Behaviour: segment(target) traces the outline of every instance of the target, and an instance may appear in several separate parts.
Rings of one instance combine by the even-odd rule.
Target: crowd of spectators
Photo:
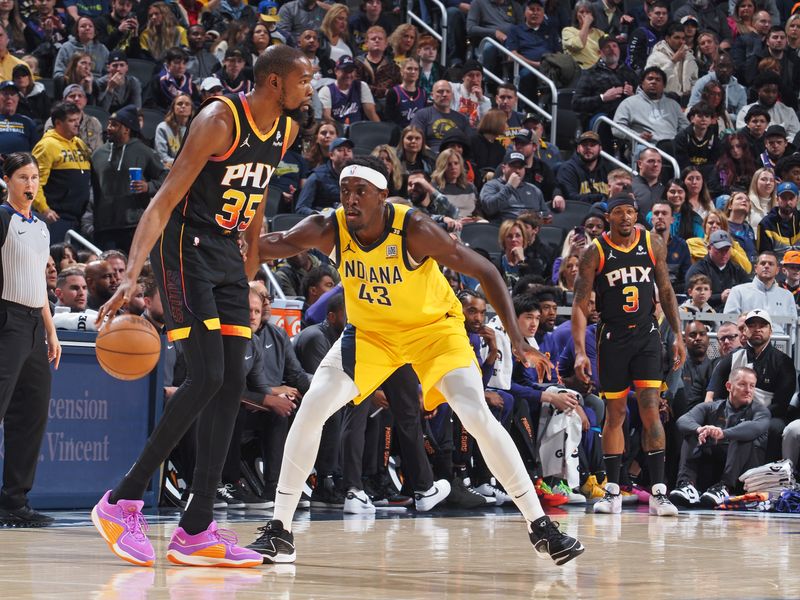
[[[721,484],[731,493],[737,482],[716,449],[698,462],[698,448],[737,447],[736,470],[785,457],[797,462],[794,350],[800,292],[800,119],[800,13],[788,0],[741,1],[499,0],[449,0],[446,59],[435,36],[403,21],[406,4],[390,0],[332,3],[321,0],[262,1],[257,5],[240,0],[158,1],[7,0],[0,5],[0,154],[31,150],[40,164],[42,186],[34,208],[47,223],[54,243],[48,279],[61,328],[93,329],[91,313],[113,293],[139,217],[167,175],[201,103],[210,96],[252,90],[254,60],[271,44],[292,44],[314,64],[314,101],[295,146],[288,150],[269,185],[281,191],[270,213],[316,214],[339,204],[338,174],[354,152],[380,156],[390,175],[390,199],[421,209],[453,235],[465,237],[478,223],[496,225],[496,242],[472,244],[494,262],[511,290],[520,324],[557,367],[550,384],[512,360],[501,324],[491,319],[477,282],[457,273],[445,272],[464,307],[466,326],[485,376],[487,402],[515,438],[543,499],[553,504],[598,497],[604,478],[598,435],[604,415],[596,386],[582,384],[570,369],[575,356],[565,310],[570,305],[582,250],[607,229],[605,199],[626,192],[637,199],[640,225],[666,241],[671,282],[679,295],[689,357],[681,373],[665,376],[663,416],[667,424],[670,483],[684,504],[696,503],[688,484],[718,499]],[[287,427],[321,355],[341,331],[346,313],[328,257],[307,253],[272,266],[283,294],[303,297],[302,331],[295,343],[269,319],[276,290],[268,283],[252,282],[251,312],[258,356],[220,491],[220,503],[237,508],[271,502]],[[365,419],[345,411],[332,417],[323,435],[312,504],[341,507],[347,487],[366,486],[375,502],[404,502],[388,484],[387,457],[396,450],[382,433],[400,422],[386,398],[415,376],[399,372],[370,401],[382,410]],[[453,481],[452,503],[470,508],[508,501],[455,416],[445,407],[423,417],[424,446],[410,448],[405,424],[400,447],[405,472],[420,473],[422,456],[436,475]],[[520,100],[522,94],[549,112],[549,93],[525,67],[513,84],[514,63],[485,37],[567,89],[578,125],[558,148],[545,116]],[[632,494],[648,481],[636,440],[637,414],[631,410],[623,489]],[[163,329],[163,311],[152,279],[146,275],[130,309]],[[251,479],[238,468],[244,430],[257,431],[260,478]],[[395,126],[381,145],[361,146],[355,125]],[[72,228],[105,252],[99,257],[62,242]],[[745,438],[732,433],[738,418],[761,423],[747,430],[747,461],[740,457]],[[179,353],[169,362],[168,391],[182,381]],[[437,12],[424,0],[413,7],[436,28]],[[607,117],[649,143],[636,142],[598,118]],[[594,352],[594,326],[587,329],[587,350]],[[748,391],[765,410],[748,409]],[[184,476],[191,477],[191,460],[183,453]],[[485,76],[485,68],[505,81],[499,84]],[[142,178],[131,181],[130,168],[141,169]],[[679,170],[652,146],[675,158]]]

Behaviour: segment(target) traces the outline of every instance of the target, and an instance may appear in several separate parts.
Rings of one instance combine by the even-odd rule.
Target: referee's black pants
[[[48,359],[45,330],[40,308],[33,309],[5,301],[0,301],[0,418],[4,423],[4,453],[3,486],[0,492],[0,507],[13,510],[26,505],[28,492],[32,489],[42,440],[47,425],[51,386],[51,374]]]

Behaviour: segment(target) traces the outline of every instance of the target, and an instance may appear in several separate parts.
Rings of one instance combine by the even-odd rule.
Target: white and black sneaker
[[[484,483],[474,488],[476,492],[487,498],[493,498],[497,506],[512,502],[512,497],[501,489],[490,483]]]
[[[674,504],[686,507],[692,507],[700,504],[700,496],[699,492],[691,482],[684,481],[679,483],[677,487],[669,493],[668,497]]]
[[[219,502],[225,502],[225,506],[221,508],[223,509],[243,510],[247,507],[241,499],[237,499],[234,495],[235,488],[234,488],[233,484],[227,483],[229,484],[224,484],[217,488],[215,503],[215,508]]]
[[[358,490],[354,488],[350,488],[346,494],[343,508],[343,512],[349,514],[375,514],[376,510],[370,499],[364,490]]]
[[[718,483],[706,490],[700,497],[700,504],[705,507],[709,508],[713,508],[723,503],[730,494],[729,493],[724,483]]]
[[[437,505],[447,499],[451,491],[451,486],[449,481],[442,479],[434,482],[432,487],[426,491],[419,492],[415,492],[414,497],[414,502],[416,510],[420,512],[426,512],[432,509]]]
[[[529,524],[529,533],[530,539],[536,551],[541,558],[548,556],[558,565],[562,565],[583,553],[585,549],[580,541],[562,532],[558,528],[559,524],[550,520],[546,515]]]
[[[266,526],[258,528],[260,535],[254,542],[247,546],[248,549],[256,551],[262,555],[265,563],[269,564],[292,563],[296,561],[296,552],[292,533],[284,529],[282,522],[279,520],[269,520]]]
[[[677,516],[679,512],[676,506],[672,503],[667,495],[667,490],[666,485],[662,483],[658,483],[653,485],[651,489],[651,496],[649,499],[649,514],[659,516]]]

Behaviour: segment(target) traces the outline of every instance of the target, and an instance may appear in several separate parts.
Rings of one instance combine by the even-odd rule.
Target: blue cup
[[[131,167],[133,168],[129,168],[129,176],[131,184],[130,189],[131,192],[135,192],[132,183],[134,181],[141,181],[143,178],[143,172],[142,168]]]

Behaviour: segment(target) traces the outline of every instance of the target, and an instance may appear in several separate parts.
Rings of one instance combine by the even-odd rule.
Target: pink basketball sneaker
[[[122,559],[133,564],[143,566],[152,566],[155,558],[154,550],[146,535],[148,527],[141,510],[144,503],[140,500],[120,500],[115,504],[109,503],[110,489],[92,510],[91,517],[93,523],[113,553]]]
[[[189,535],[183,528],[178,527],[173,534],[168,548],[167,559],[176,564],[195,566],[241,567],[255,567],[263,564],[263,556],[257,552],[236,545],[238,540],[237,536],[230,530],[218,529],[216,522],[212,521],[206,530],[195,535]]]

